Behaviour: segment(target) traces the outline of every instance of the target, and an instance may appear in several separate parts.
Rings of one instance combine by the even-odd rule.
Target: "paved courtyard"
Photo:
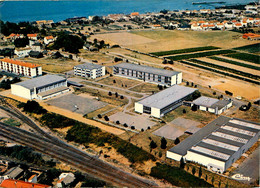
[[[91,112],[101,108],[107,105],[107,103],[101,102],[96,100],[78,96],[73,94],[68,94],[70,95],[67,95],[60,97],[47,101],[47,105],[48,104],[61,108],[74,112],[84,115]]]
[[[119,112],[110,116],[109,117],[110,120],[114,122],[119,121],[121,125],[122,124],[126,123],[129,126],[127,127],[136,126],[134,127],[138,130],[141,130],[143,128],[145,130],[149,127],[156,125],[156,122],[151,121],[146,117],[139,115],[131,115],[121,112]]]
[[[168,139],[174,140],[178,137],[182,135],[188,130],[193,133],[194,133],[200,129],[196,127],[201,124],[200,123],[192,120],[182,118],[178,118],[176,119],[162,127],[152,133],[155,135],[167,138]]]

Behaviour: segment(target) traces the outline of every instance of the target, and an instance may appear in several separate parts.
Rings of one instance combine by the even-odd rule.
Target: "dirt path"
[[[221,61],[216,60],[205,57],[201,58],[196,58],[196,59],[210,63],[217,65],[218,65],[230,68],[241,71],[252,74],[256,75],[260,75],[260,71],[249,68],[248,68],[241,66],[228,63]]]

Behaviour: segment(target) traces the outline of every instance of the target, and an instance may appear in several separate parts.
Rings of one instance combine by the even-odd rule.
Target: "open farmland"
[[[225,55],[225,56],[237,59],[241,59],[242,60],[251,62],[256,64],[260,64],[260,56],[246,53],[233,53],[235,54],[231,54]]]
[[[218,57],[212,56],[214,57],[208,57],[211,59],[223,62],[230,64],[231,64],[244,67],[255,70],[260,70],[260,67],[259,66],[255,66],[247,63],[240,63],[242,62],[235,61],[228,59]]]
[[[236,48],[233,49],[236,50],[243,51],[251,53],[256,53],[260,52],[260,43],[258,43],[256,44],[248,45]]]
[[[230,50],[218,50],[214,51],[203,52],[197,53],[187,54],[179,55],[166,57],[172,60],[176,60],[174,61],[180,60],[194,58],[205,57],[215,55],[225,54],[234,53],[234,51]]]
[[[158,52],[152,52],[151,54],[158,56],[172,55],[175,54],[189,53],[194,52],[205,51],[210,50],[219,49],[218,47],[210,46],[207,46],[203,47],[189,48],[177,50],[164,51]]]
[[[217,60],[212,58],[211,60],[211,58],[203,57],[204,58],[200,58],[196,59],[199,60],[213,64],[218,65],[229,68],[236,70],[243,71],[241,72],[249,73],[255,75],[260,75],[260,71],[259,71],[260,69],[256,70],[257,69],[248,68],[238,65],[225,62],[222,61],[217,59]],[[256,68],[258,68],[257,66]]]
[[[156,52],[174,50],[206,46],[213,46],[221,48],[226,49],[243,46],[256,43],[255,42],[247,40],[240,38],[238,33],[229,31],[209,31],[205,32],[195,31],[184,31],[172,30],[174,31],[166,30],[148,30],[144,31],[132,31],[131,33],[152,39],[157,42],[153,42],[133,45],[129,45],[125,44],[129,48],[138,50],[144,52]]]

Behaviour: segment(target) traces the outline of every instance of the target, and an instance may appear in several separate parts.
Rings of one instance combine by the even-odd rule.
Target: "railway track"
[[[50,135],[44,131],[39,127],[29,118],[24,115],[17,109],[10,104],[6,103],[6,107],[0,105],[0,109],[4,110],[10,114],[18,118],[22,121],[27,124],[36,131],[39,135],[34,134],[24,130],[14,127],[9,126],[3,123],[0,123],[0,135],[4,137],[14,141],[32,148],[40,152],[53,157],[73,166],[90,174],[118,186],[137,187],[155,187],[155,184],[139,178],[132,175],[114,167],[109,164],[102,161],[81,151]]]

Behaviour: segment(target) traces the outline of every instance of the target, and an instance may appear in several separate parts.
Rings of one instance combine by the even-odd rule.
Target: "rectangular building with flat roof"
[[[178,85],[174,85],[174,86],[168,88],[155,94],[143,99],[142,100],[135,103],[135,111],[139,113],[144,113],[151,114],[151,116],[158,118],[162,117],[165,114],[173,110],[181,105],[184,100],[194,93],[197,89],[182,86]]]
[[[235,118],[231,118],[223,116],[221,116],[216,119],[174,147],[167,151],[166,155],[167,157],[175,160],[180,161],[182,157],[187,161],[192,161],[201,164],[214,171],[222,173],[228,169],[234,162],[240,158],[242,154],[246,152],[250,147],[258,141],[260,132],[260,124],[258,123],[248,121]]]
[[[53,75],[46,75],[21,82],[13,84],[11,84],[11,93],[18,96],[25,98],[30,100],[35,99],[43,100],[69,91],[69,89],[67,86],[67,80],[64,78],[59,76]]]
[[[19,75],[31,77],[35,77],[43,75],[42,74],[42,68],[40,65],[24,62],[7,58],[5,58],[0,60],[0,69],[5,71]]]
[[[74,74],[80,76],[87,78],[89,78],[94,79],[105,75],[105,66],[103,66],[91,63],[87,63],[83,64],[74,66]]]
[[[162,85],[171,86],[176,84],[180,84],[182,81],[182,74],[183,73],[174,71],[156,68],[153,67],[140,65],[128,63],[119,63],[121,64],[114,65],[113,68],[113,74],[117,76],[121,76],[133,79],[144,80],[142,81],[154,83]]]

